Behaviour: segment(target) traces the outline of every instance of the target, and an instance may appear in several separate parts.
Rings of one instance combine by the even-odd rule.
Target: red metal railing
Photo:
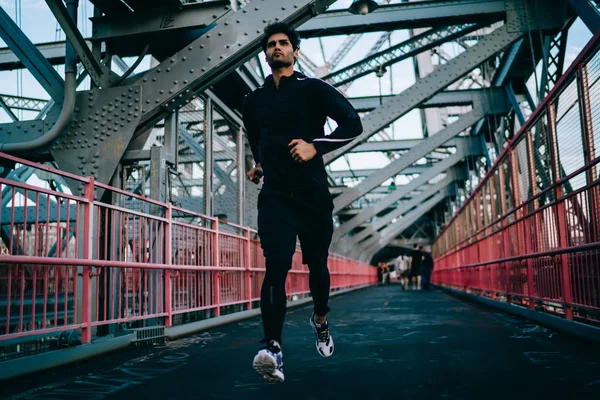
[[[98,326],[156,318],[162,318],[166,326],[171,326],[175,316],[211,309],[214,316],[219,315],[222,307],[236,305],[249,309],[257,306],[265,265],[256,231],[159,202],[80,177],[0,153],[0,160],[25,165],[56,177],[67,178],[84,187],[82,197],[31,184],[0,178],[0,191],[8,202],[0,214],[0,225],[4,246],[0,255],[0,341],[80,328],[83,342],[89,342]],[[373,267],[332,253],[329,259],[332,290],[375,284],[377,277]],[[287,283],[288,296],[309,294],[308,267],[301,264],[301,255],[297,251]],[[111,198],[111,205],[96,198],[101,191],[102,199]]]
[[[600,154],[600,34],[596,34],[584,50],[500,156],[486,176],[434,243],[436,266],[431,281],[440,285],[500,299],[581,321],[600,321],[600,181],[597,174]]]

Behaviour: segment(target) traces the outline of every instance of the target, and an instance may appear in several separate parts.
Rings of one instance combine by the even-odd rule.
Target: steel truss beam
[[[0,37],[9,47],[14,55],[31,73],[49,95],[57,102],[62,102],[64,95],[64,81],[58,73],[54,70],[50,64],[4,10],[1,6],[0,9]]]
[[[425,184],[440,174],[458,164],[464,157],[481,153],[479,141],[473,140],[469,146],[457,147],[457,152],[437,163],[431,168],[425,171],[406,185],[399,186],[396,191],[391,193],[372,206],[361,211],[358,215],[344,223],[334,231],[334,242],[353,230],[364,222],[391,206],[414,190]],[[456,179],[462,179],[458,175]]]
[[[570,6],[577,14],[585,24],[592,33],[594,34],[600,31],[600,11],[588,0],[567,0]]]
[[[56,41],[58,42],[53,42],[37,44],[34,46],[48,63],[52,65],[62,65],[65,61],[66,41]],[[0,48],[0,71],[10,70],[26,67],[25,63],[9,48]],[[91,47],[91,43],[86,40],[87,47]]]
[[[463,24],[455,26],[435,28],[413,37],[403,42],[377,53],[338,71],[336,71],[322,78],[334,86],[338,87],[374,72],[381,68],[387,67],[425,51],[441,45],[480,28],[480,26],[475,24]]]
[[[9,105],[7,104],[2,96],[0,96],[0,108],[4,109],[4,110],[13,121],[18,121],[18,117],[14,114]]]
[[[41,111],[48,102],[48,100],[9,95],[0,94],[0,99],[4,101],[7,106],[12,109],[18,109],[26,111]]]
[[[371,238],[366,241],[359,247],[355,250],[358,254],[363,253],[371,253],[375,250],[384,247],[396,237],[413,224],[420,218],[448,196],[453,194],[449,187],[446,187],[445,189],[439,192],[415,209],[406,214],[404,218],[396,223],[388,226],[380,232],[376,232]]]
[[[185,4],[176,9],[165,10],[161,9],[150,10],[141,12],[128,13],[126,18],[116,18],[112,16],[105,16],[93,18],[94,26],[94,40],[106,40],[122,38],[130,39],[134,35],[161,33],[179,30],[205,29],[231,9],[229,1],[220,0],[201,3]]]
[[[294,26],[300,25],[332,4],[335,0],[265,0],[235,12],[229,13],[219,20],[213,29],[167,59],[147,73],[137,82],[142,85],[142,90],[145,100],[138,131],[142,131],[190,101],[195,96],[195,92],[201,92],[220,79],[223,73],[236,68],[254,56],[259,49],[263,30],[269,21],[278,20]]]
[[[506,94],[503,89],[497,88],[488,88],[484,89],[478,89],[456,90],[443,91],[436,94],[431,98],[419,105],[420,108],[436,108],[456,106],[464,106],[471,105],[475,103],[500,104],[507,104]],[[386,95],[382,96],[375,96],[348,98],[355,109],[359,112],[367,112],[377,108],[389,99],[394,97],[394,95]],[[520,96],[520,101],[524,100],[524,96]]]
[[[403,220],[403,215],[409,213],[412,208],[418,206],[439,191],[445,190],[456,178],[456,174],[454,169],[450,169],[444,179],[433,185],[432,185],[418,195],[408,200],[399,203],[395,210],[390,212],[382,217],[377,219],[362,230],[348,239],[351,244],[357,245],[364,240],[389,224],[393,224],[394,219]]]
[[[397,151],[403,151],[423,146],[427,139],[405,139],[403,140],[380,141],[370,142],[366,142],[356,147],[353,151],[353,153],[364,152],[374,152]],[[461,137],[456,137],[458,138],[451,139],[437,148],[445,148],[461,146],[471,141],[471,138]]]
[[[488,35],[468,50],[460,54],[449,62],[419,80],[409,88],[385,102],[379,107],[363,118],[363,133],[355,140],[349,144],[328,154],[323,158],[326,164],[330,163],[363,142],[376,133],[451,84],[467,74],[477,66],[484,62],[509,46],[523,35],[522,31],[510,32],[506,24]]]
[[[422,141],[417,147],[413,148],[401,157],[367,178],[358,185],[348,189],[341,195],[334,199],[334,213],[338,212],[358,199],[383,182],[399,173],[405,168],[413,164],[434,150],[459,134],[477,123],[484,115],[483,110],[478,106],[468,113],[461,116],[459,120],[449,125],[441,131],[430,137]]]
[[[200,145],[182,126],[180,129],[180,137],[194,152],[196,156],[197,161],[200,162],[204,161],[204,146]],[[227,172],[214,163],[214,173],[221,184],[225,185],[229,189],[233,189],[236,187],[235,184]]]
[[[503,17],[505,10],[505,0],[452,0],[450,1],[423,1],[382,6],[373,12],[366,15],[354,15],[345,10],[328,11],[301,26],[298,30],[302,37],[308,38],[335,35],[346,35],[360,33],[382,31],[390,31],[398,29],[423,28],[463,23],[467,22],[488,24],[499,20]]]
[[[62,0],[45,0],[69,40],[84,67],[94,83],[99,87],[104,87],[103,76],[107,76],[110,74],[105,74],[105,70],[95,58],[91,50],[87,45],[77,26],[76,21],[73,21]]]
[[[359,169],[355,170],[332,171],[330,174],[334,179],[352,178],[365,177],[371,175],[380,169]],[[417,165],[413,165],[407,168],[397,175],[407,175],[420,174],[432,167],[432,164],[421,164]]]
[[[389,242],[388,246],[394,247],[407,248],[412,248],[414,243],[415,244],[424,246],[428,246],[434,243],[430,238],[422,238],[408,239],[404,238],[402,239],[395,239]]]

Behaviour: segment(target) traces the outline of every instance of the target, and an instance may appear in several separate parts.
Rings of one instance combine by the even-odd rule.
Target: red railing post
[[[559,248],[565,248],[569,247],[567,223],[567,217],[565,207],[565,199],[561,199],[563,195],[561,184],[557,184],[560,180],[560,165],[556,127],[556,110],[554,104],[548,105],[549,136],[550,140],[555,181],[556,210],[556,222],[558,234],[558,244]],[[571,281],[569,263],[569,257],[567,253],[563,253],[560,257],[562,285],[563,305],[566,319],[573,320]]]
[[[172,279],[171,270],[167,269],[164,272],[164,283],[165,287],[164,292],[164,306],[166,315],[165,320],[165,327],[172,327]],[[167,203],[166,215],[167,225],[165,231],[165,264],[172,265],[172,231],[173,227],[172,220],[172,207],[171,203]]]
[[[589,86],[587,68],[584,64],[578,66],[579,79],[578,82],[579,86],[578,88],[583,145],[584,157],[585,164],[591,164],[596,157],[595,141],[593,127],[593,121],[590,100]],[[597,186],[593,186],[589,189],[590,221],[596,222],[590,225],[591,231],[587,239],[587,243],[591,243],[600,239],[599,234],[598,220],[600,211],[600,188]],[[593,164],[586,172],[587,184],[592,185],[598,180],[597,164]]]
[[[214,238],[213,247],[213,263],[214,267],[219,268],[220,266],[220,248],[219,225],[219,220],[215,218],[213,221]],[[214,270],[213,273],[213,305],[215,308],[215,316],[220,316],[220,270]]]
[[[251,248],[250,229],[246,227],[245,232],[244,253],[245,275],[246,282],[245,289],[245,297],[247,301],[247,308],[249,311],[252,307],[252,303],[251,301],[252,295],[252,285],[251,278],[252,278],[250,269],[251,267],[251,259],[250,254]]]
[[[94,177],[88,177],[88,181],[84,187],[84,195],[87,201],[84,203],[83,224],[83,252],[82,259],[89,260],[93,258],[93,240],[94,236],[93,227],[94,188]],[[82,332],[81,330],[82,343],[91,343],[91,328],[92,296],[91,273],[91,267],[87,266],[82,266],[82,287],[81,316]]]

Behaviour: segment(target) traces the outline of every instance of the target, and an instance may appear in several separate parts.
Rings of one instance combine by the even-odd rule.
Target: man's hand
[[[305,142],[301,139],[293,139],[287,146],[293,146],[290,152],[295,161],[300,162],[307,162],[314,158],[317,152],[313,144]]]
[[[253,168],[247,173],[248,179],[252,181],[253,183],[258,184],[263,176],[263,171],[259,163],[257,166]]]

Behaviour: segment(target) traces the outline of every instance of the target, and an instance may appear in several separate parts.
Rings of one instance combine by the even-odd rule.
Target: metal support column
[[[245,146],[243,129],[240,127],[238,131],[237,138],[237,144],[236,148],[237,152],[237,156],[238,200],[238,225],[245,225],[245,217],[244,213],[245,209],[245,184],[246,180],[245,171]]]
[[[209,216],[213,216],[214,212],[213,181],[213,174],[214,170],[213,159],[213,110],[212,99],[207,98],[205,104],[205,110],[204,131],[205,135],[204,156],[204,213]]]
[[[178,156],[178,136],[179,118],[178,111],[176,111],[165,118],[164,133],[164,145],[166,153],[166,160],[173,165],[177,166]]]

